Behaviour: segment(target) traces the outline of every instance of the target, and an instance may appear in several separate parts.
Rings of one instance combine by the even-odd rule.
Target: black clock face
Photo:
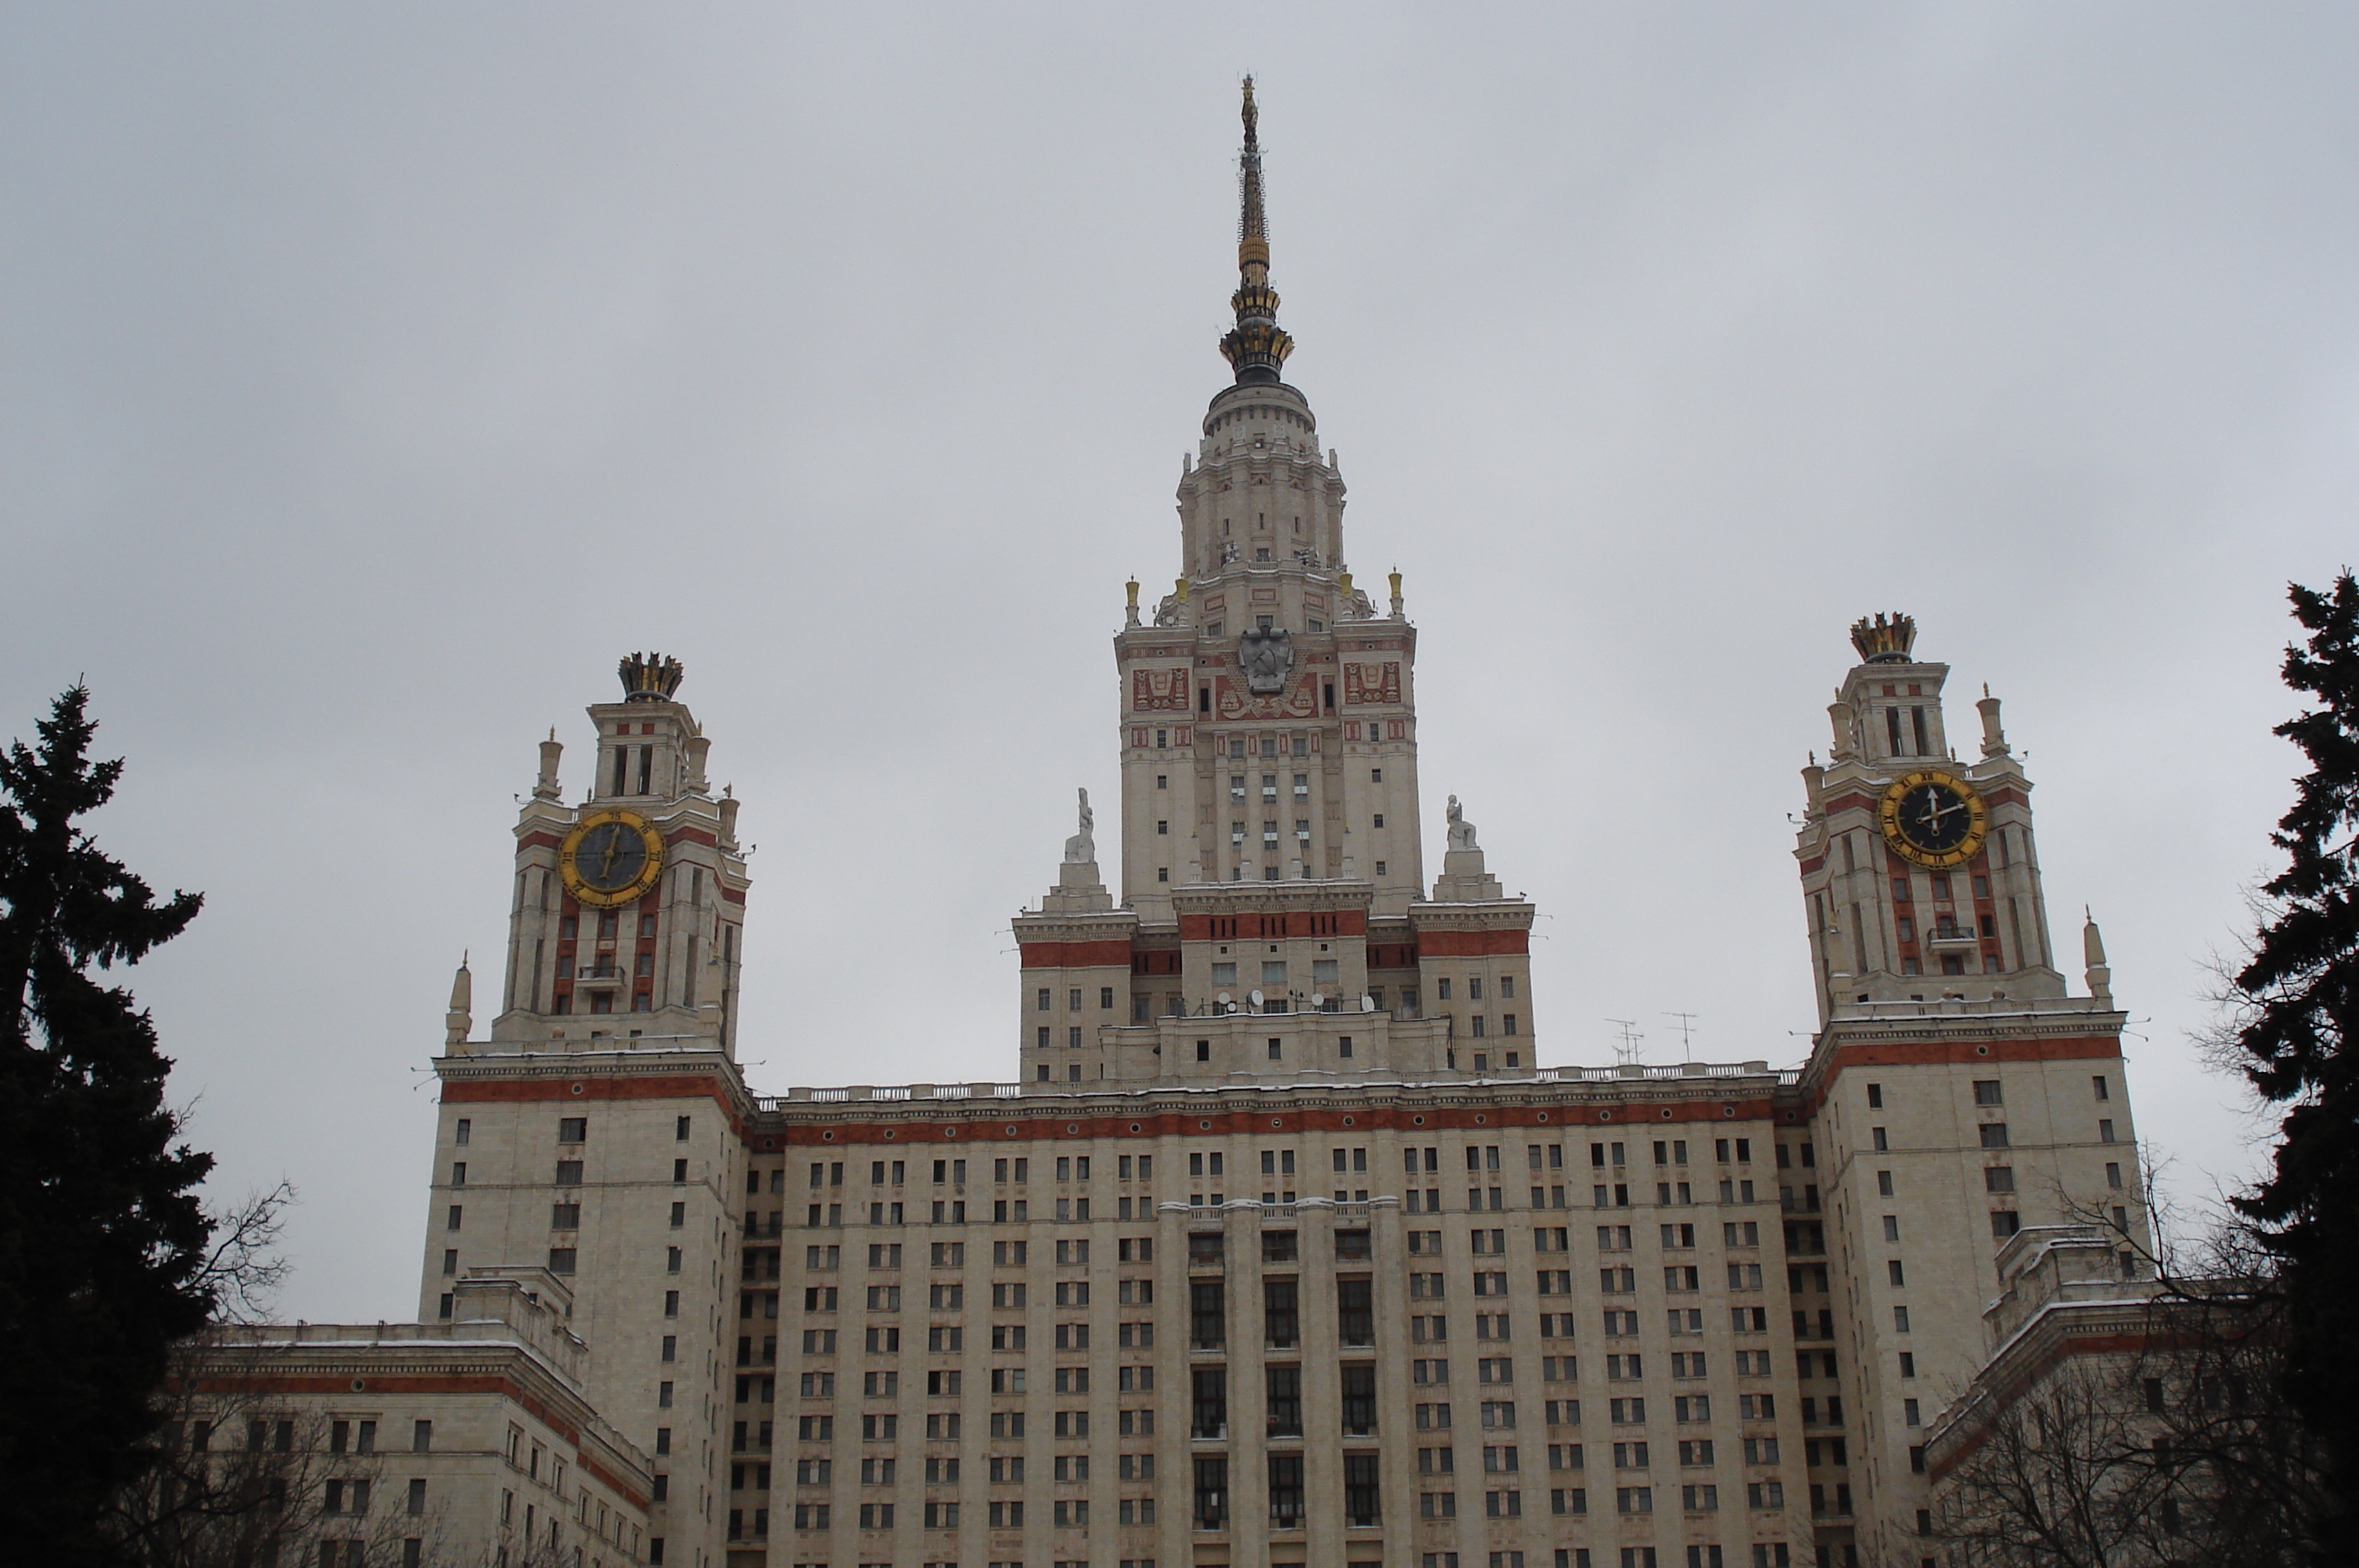
[[[1922,782],[1909,789],[1899,798],[1896,824],[1909,843],[1920,850],[1939,854],[1953,850],[1965,841],[1973,824],[1974,812],[1969,800],[1957,789],[1940,782]]]
[[[592,827],[581,838],[574,853],[574,871],[584,887],[601,892],[613,892],[632,886],[647,866],[647,845],[638,829],[625,822],[609,822]]]

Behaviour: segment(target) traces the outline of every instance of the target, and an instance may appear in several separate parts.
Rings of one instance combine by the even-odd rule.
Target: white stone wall
[[[650,1534],[667,1540],[666,1568],[695,1568],[712,1561],[723,1415],[723,1301],[737,1265],[745,1143],[723,1100],[735,1083],[734,1072],[715,1052],[642,1051],[584,1056],[446,1057],[420,1308],[421,1321],[436,1322],[453,1279],[444,1269],[551,1264],[553,1253],[572,1250],[573,1329],[598,1347],[585,1380],[597,1409],[630,1440],[653,1454],[669,1448],[669,1498],[653,1507]],[[473,1084],[530,1084],[535,1099],[465,1098]],[[559,1205],[579,1205],[571,1228],[557,1225]],[[565,1141],[565,1122],[584,1121],[582,1142]],[[461,1227],[450,1229],[449,1209],[462,1208]],[[458,1163],[467,1165],[463,1187],[451,1181]]]

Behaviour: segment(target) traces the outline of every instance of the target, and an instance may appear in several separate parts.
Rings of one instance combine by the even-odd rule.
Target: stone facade
[[[439,1321],[409,1323],[279,1325],[218,1328],[190,1351],[168,1440],[177,1465],[203,1465],[222,1482],[285,1495],[292,1506],[232,1510],[210,1529],[227,1532],[220,1560],[354,1568],[465,1564],[470,1568],[527,1568],[534,1564],[604,1568],[644,1561],[652,1477],[647,1458],[602,1420],[585,1388],[586,1345],[568,1328],[565,1287],[538,1269],[456,1280],[454,1309]]]
[[[1120,895],[1105,887],[1086,819],[1038,906],[1015,918],[1022,952],[1012,1082],[750,1091],[736,1063],[733,996],[747,887],[730,802],[705,792],[701,732],[669,686],[596,707],[598,779],[579,807],[560,803],[552,741],[518,829],[514,941],[492,1038],[471,1042],[466,986],[453,996],[420,1316],[440,1322],[472,1269],[546,1267],[569,1283],[588,1399],[651,1463],[646,1561],[685,1568],[796,1564],[1401,1565],[1422,1568],[1717,1568],[1916,1560],[1924,1421],[1973,1375],[2005,1236],[2112,1203],[2133,1241],[2141,1223],[2119,1028],[2091,931],[2093,996],[2071,996],[2049,952],[2025,779],[1985,703],[1983,760],[1962,769],[1947,757],[1940,667],[1874,626],[1842,691],[1834,757],[1808,770],[1799,865],[1821,1027],[1803,1067],[1540,1068],[1528,950],[1533,905],[1506,896],[1453,799],[1442,873],[1426,883],[1414,700],[1415,638],[1396,574],[1379,605],[1347,571],[1340,471],[1283,365],[1250,124],[1234,385],[1213,398],[1180,488],[1180,578],[1116,636]],[[1897,856],[1884,801],[1908,775],[1939,766],[1980,804],[1984,832],[1940,872]],[[664,843],[662,874],[612,910],[577,898],[589,822],[630,810]]]

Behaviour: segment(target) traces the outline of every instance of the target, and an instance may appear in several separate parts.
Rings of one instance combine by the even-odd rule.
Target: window
[[[1378,1455],[1374,1453],[1355,1453],[1347,1451],[1344,1455],[1344,1508],[1346,1527],[1364,1528],[1376,1526],[1380,1521],[1378,1467]]]
[[[1973,1081],[1973,1085],[1974,1105],[1985,1106],[1995,1106],[2003,1104],[2002,1086],[1998,1081]]]
[[[2002,1123],[1984,1123],[1979,1127],[1980,1147],[1986,1149],[2005,1149],[2010,1147],[2007,1124]]]
[[[2098,1124],[2100,1143],[2111,1144],[2116,1141],[2114,1120],[2109,1119],[2101,1119]]]
[[[560,1118],[558,1140],[560,1144],[579,1144],[586,1141],[586,1117]]]
[[[1868,1108],[1883,1108],[1884,1104],[1882,1085],[1878,1083],[1868,1083],[1866,1087],[1866,1102]]]
[[[2093,1094],[2093,1099],[2099,1102],[2105,1102],[2110,1100],[2109,1083],[2104,1075],[2093,1075],[2092,1079]],[[459,1125],[463,1129],[466,1125],[462,1120]],[[464,1143],[463,1134],[458,1140]]]
[[[1994,1193],[2012,1192],[2016,1191],[2015,1175],[2012,1166],[1993,1166],[1984,1169],[1985,1191]]]

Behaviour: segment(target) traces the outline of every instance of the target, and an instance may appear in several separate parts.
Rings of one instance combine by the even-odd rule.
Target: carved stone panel
[[[1347,662],[1344,666],[1344,696],[1347,706],[1401,702],[1400,666],[1397,662],[1368,663]]]
[[[1189,702],[1187,673],[1183,669],[1135,670],[1132,676],[1134,710],[1142,712],[1185,711]]]
[[[1241,690],[1227,677],[1219,678],[1214,702],[1220,717],[1226,719],[1305,719],[1317,716],[1316,679],[1307,676],[1290,689],[1273,695],[1253,695]]]

